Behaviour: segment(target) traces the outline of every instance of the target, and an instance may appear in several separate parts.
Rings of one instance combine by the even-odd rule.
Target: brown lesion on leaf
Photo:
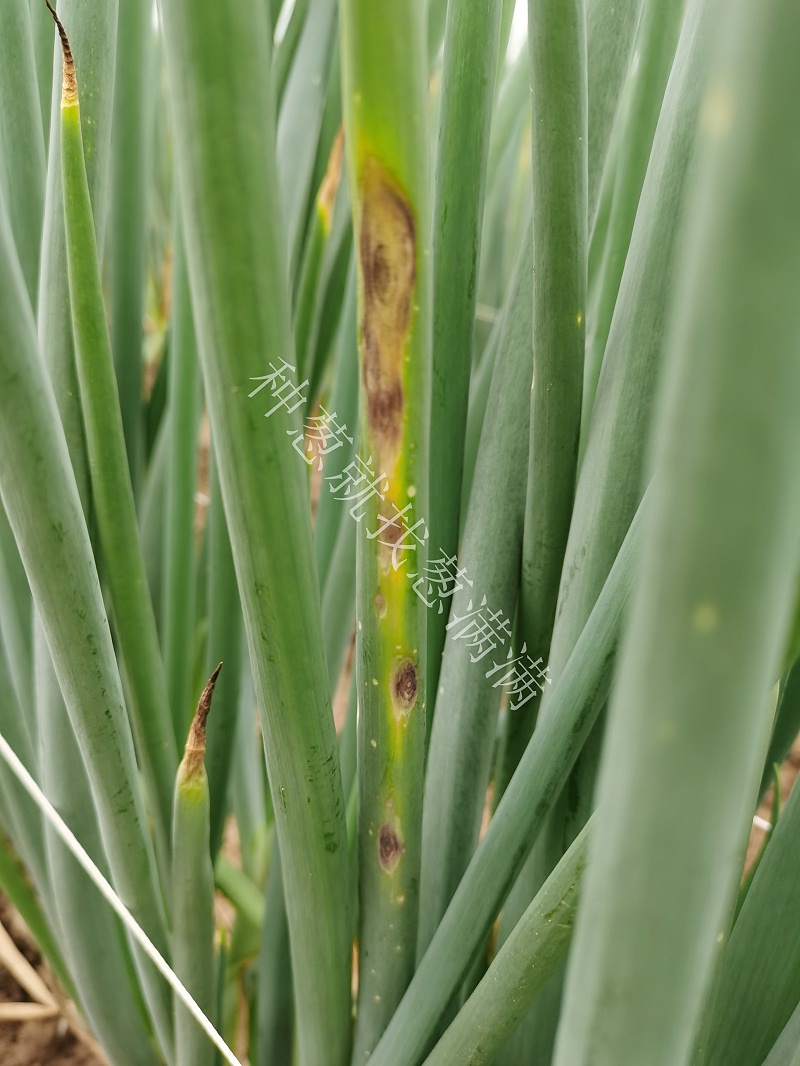
[[[405,850],[403,843],[394,829],[387,824],[380,826],[378,837],[378,854],[380,866],[390,874],[397,866]]]
[[[64,27],[49,0],[44,0],[54,20],[59,36],[62,48],[63,64],[62,98],[61,103],[62,107],[72,106],[78,104],[78,91],[74,60],[68,38]]]
[[[392,675],[391,686],[393,700],[395,707],[406,715],[416,702],[418,689],[418,672],[416,663],[409,659],[405,659],[395,668]]]
[[[404,528],[400,520],[395,517],[389,522],[384,524],[381,529],[381,538],[380,543],[385,545],[391,547],[399,542],[404,532]]]
[[[396,184],[377,161],[369,159],[363,168],[359,255],[363,285],[363,300],[361,324],[362,373],[369,433],[374,450],[384,457],[391,457],[401,443],[404,399],[403,364],[405,346],[410,328],[413,293],[416,279],[416,225],[410,206]]]

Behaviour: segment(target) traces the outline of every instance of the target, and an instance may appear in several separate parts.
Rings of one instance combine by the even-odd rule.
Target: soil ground
[[[108,1066],[107,1060],[73,1031],[65,1017],[61,1016],[52,1019],[17,1022],[0,1022],[0,1063],[4,1066]],[[0,921],[10,934],[20,951],[36,970],[51,990],[56,991],[57,985],[23,923],[0,893]],[[29,1002],[29,997],[0,962],[0,1004]],[[57,991],[57,998],[63,1002],[63,994]]]

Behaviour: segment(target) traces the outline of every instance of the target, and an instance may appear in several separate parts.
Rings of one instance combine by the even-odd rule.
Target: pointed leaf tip
[[[184,753],[183,768],[185,773],[190,774],[202,767],[206,748],[206,723],[211,707],[211,703],[216,682],[223,664],[219,663],[209,679],[200,697],[195,715],[191,725]]]

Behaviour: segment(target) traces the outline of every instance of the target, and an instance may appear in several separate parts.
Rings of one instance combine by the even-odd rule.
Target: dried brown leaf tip
[[[62,107],[76,106],[78,102],[78,91],[74,60],[68,38],[64,27],[49,0],[44,0],[54,20],[60,39],[63,57]]]
[[[184,772],[190,774],[202,767],[204,759],[206,746],[206,723],[211,707],[211,703],[216,682],[223,664],[220,663],[210,677],[201,695],[189,733],[184,753],[183,764]]]

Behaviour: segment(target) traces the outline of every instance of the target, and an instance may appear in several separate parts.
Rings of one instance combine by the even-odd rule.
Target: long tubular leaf
[[[117,889],[134,915],[162,948],[166,941],[164,912],[155,878],[155,861],[137,783],[137,770],[120,681],[89,538],[52,389],[38,352],[33,319],[20,270],[16,263],[4,217],[0,213],[0,448],[5,460],[0,467],[0,490],[39,612],[60,685],[87,770],[97,808],[103,845]]]
[[[172,291],[173,295],[168,376],[169,404],[167,431],[169,435],[165,529],[165,566],[162,588],[162,621],[161,632],[168,689],[168,702],[176,738],[185,735],[191,710],[190,703],[191,676],[195,615],[195,552],[194,548],[195,496],[198,430],[201,404],[196,340],[181,228],[176,211]]]
[[[85,167],[75,67],[64,32],[59,23],[64,51],[64,82],[61,115],[62,182],[64,203],[69,284],[76,359],[93,497],[116,626],[131,697],[132,719],[151,803],[156,837],[162,861],[166,862],[172,799],[172,779],[177,758],[169,723],[169,704],[153,609],[149,597],[140,544],[109,335],[104,306],[92,210]]]
[[[304,252],[298,278],[298,289],[294,314],[294,332],[297,355],[298,376],[302,378],[309,378],[313,369],[314,345],[316,338],[313,328],[316,309],[321,299],[322,268],[331,233],[334,212],[341,173],[343,150],[343,133],[341,129],[334,142],[327,169],[313,202]]]
[[[149,173],[153,99],[152,82],[155,69],[151,0],[126,0],[120,5],[115,80],[111,167],[111,195],[109,233],[109,313],[112,345],[129,467],[134,491],[138,497],[143,461],[143,424],[141,406],[143,359],[143,322],[144,318],[147,187]]]
[[[550,671],[556,680],[565,665],[600,592],[641,497],[646,435],[650,421],[658,369],[664,348],[663,327],[670,287],[663,279],[670,276],[676,245],[675,236],[684,211],[686,182],[695,142],[697,120],[713,34],[715,6],[704,1],[691,7],[666,95],[642,197],[642,210],[634,230],[611,333],[590,436],[578,484],[559,593],[559,601],[550,654]],[[552,837],[552,856],[543,855],[544,871],[534,878],[534,891],[563,852],[576,817],[565,812],[573,806],[563,797],[564,812],[556,813],[547,835]],[[501,785],[502,790],[522,751],[526,735],[515,727],[510,733]],[[548,714],[549,690],[545,691],[541,715]],[[590,796],[592,774],[580,791]],[[521,900],[522,909],[532,896]]]
[[[796,935],[792,935],[800,920],[800,902],[797,891],[798,865],[798,842],[800,838],[800,790],[793,788],[757,869],[721,960],[719,973],[714,986],[712,1016],[701,1061],[709,1066],[750,1066],[759,1066],[790,1017],[800,998],[800,952]]]
[[[516,161],[511,173],[511,181],[508,191],[508,198],[502,220],[504,237],[502,242],[501,275],[503,282],[502,292],[505,297],[516,262],[521,238],[525,231],[525,224],[531,208],[532,192],[532,170],[531,127],[527,108],[521,128]]]
[[[536,731],[456,893],[389,1027],[370,1060],[371,1066],[416,1066],[426,1049],[433,1032],[486,936],[507,892],[514,881],[604,702],[610,685],[621,616],[629,598],[640,537],[640,529],[645,498],[592,615],[561,678],[553,687],[552,706],[558,712],[547,716]]]
[[[328,409],[341,425],[348,427],[347,438],[341,438],[342,446],[334,449],[325,458],[325,478],[338,479],[348,465],[353,461],[358,421],[358,386],[359,370],[357,350],[357,322],[355,268],[353,263],[350,269],[340,326],[334,379]],[[322,492],[317,503],[314,531],[316,556],[323,596],[329,567],[344,523],[351,523],[351,518],[345,504],[329,492]]]
[[[530,437],[519,618],[520,637],[533,657],[548,660],[559,582],[572,512],[579,444],[585,337],[587,267],[587,93],[586,20],[584,0],[529,0],[529,32],[532,102],[533,188],[533,383],[531,392]],[[520,716],[532,726],[536,708],[532,702]]]
[[[461,525],[459,539],[463,539],[463,533],[474,476],[480,439],[481,437],[498,345],[499,335],[504,315],[501,312],[490,334],[479,365],[471,381],[468,413],[465,434],[463,468],[462,499],[465,503],[461,510]]]
[[[74,354],[66,253],[60,141],[60,93],[55,90],[52,94],[53,119],[50,123],[50,135],[37,321],[41,349],[54,389],[80,494],[87,514],[90,510],[86,452]],[[59,0],[61,17],[70,28],[70,42],[82,83],[82,128],[88,182],[97,229],[97,247],[102,251],[108,199],[111,126],[115,65],[118,0],[111,0],[99,5],[93,0]],[[56,42],[55,60],[51,48],[51,62],[55,67],[54,84],[59,86],[63,66],[60,47]],[[50,30],[51,42],[54,36],[51,19]]]
[[[33,2],[32,11],[44,130],[49,140],[48,164],[38,305],[39,345],[54,391],[78,492],[87,516],[90,512],[87,463],[74,357],[66,259],[64,213],[61,188],[60,115],[61,48],[54,38],[52,17],[43,3]],[[61,13],[70,20],[73,52],[81,66],[84,95],[83,117],[89,150],[88,177],[94,207],[101,220],[105,215],[114,73],[117,12],[117,0],[98,6],[89,0],[60,0]],[[63,698],[55,685],[40,686],[36,701],[42,764],[62,753],[46,751],[60,739],[49,723],[64,714]],[[84,760],[87,752],[86,731],[76,730]],[[87,566],[91,581],[96,568],[83,559],[84,578]],[[117,666],[107,656],[105,665],[117,675]],[[75,527],[85,537],[85,527],[74,518]],[[86,714],[89,706],[81,693],[81,706]],[[81,655],[82,649],[72,649],[70,654]],[[96,785],[96,774],[89,773],[90,780]]]
[[[117,930],[105,918],[92,922],[90,935],[77,935],[92,903],[76,880],[74,866],[69,865],[62,847],[48,829],[46,836],[49,877],[61,886],[54,896],[54,907],[60,921],[72,971],[81,989],[81,1003],[112,1054],[123,1056],[127,1045],[140,1050],[142,1063],[153,1061],[153,1049],[135,1010],[123,1018],[117,1017],[109,997],[112,989],[136,980]],[[36,702],[41,741],[41,774],[52,798],[71,818],[83,837],[99,856],[101,852],[89,783],[81,766],[72,766],[72,759],[80,757],[57,683],[51,676],[48,652],[41,647],[37,672],[44,680],[37,685]],[[146,979],[150,1001],[163,1046],[168,1047],[171,1039],[171,1021],[163,999],[164,987],[148,971]],[[160,899],[154,895],[146,904],[152,911],[151,923],[161,922]],[[144,883],[139,891],[147,898],[146,869],[133,875]],[[135,763],[126,768],[131,786],[135,775]],[[88,612],[79,605],[75,608],[84,619]],[[71,587],[75,577],[67,574],[67,587]],[[125,831],[119,847],[126,851]],[[126,791],[114,785],[112,794]],[[111,800],[112,810],[117,811],[115,800]],[[112,659],[113,670],[119,684],[119,679]],[[89,631],[87,641],[95,640]],[[98,963],[98,949],[103,959]],[[76,656],[74,647],[69,654]],[[91,714],[91,706],[84,713]]]
[[[207,1017],[214,1021],[216,994],[216,961],[214,951],[214,875],[210,855],[210,808],[208,784],[204,763],[206,743],[206,720],[210,710],[215,685],[221,668],[221,663],[211,676],[200,698],[176,777],[172,832],[173,947],[175,972]],[[176,1000],[175,1009],[175,1066],[214,1066],[215,1050],[190,1013]]]
[[[427,553],[427,441],[430,357],[430,270],[426,116],[428,87],[425,30],[420,4],[405,0],[379,10],[371,0],[345,0],[341,10],[342,90],[358,277],[360,388],[359,462],[377,488],[356,511],[366,519],[357,534],[357,662],[359,693],[359,991],[353,1063],[366,1062],[413,973],[417,928],[426,706],[426,609],[408,573],[423,577]]]
[[[558,1066],[631,1062],[677,1066],[687,1061],[713,968],[717,943],[733,902],[771,723],[766,707],[793,609],[800,499],[797,462],[800,426],[794,414],[800,387],[798,319],[793,304],[800,250],[792,235],[800,221],[798,123],[785,104],[800,92],[800,19],[792,0],[773,0],[757,7],[743,1],[727,8],[720,59],[703,104],[701,131],[705,152],[687,229],[695,241],[684,249],[683,274],[656,438],[653,507],[611,713],[598,794],[604,817],[592,844],[590,866],[571,959],[556,1055]]]
[[[501,9],[501,0],[475,0],[465,4],[449,3],[446,24],[433,214],[433,329],[431,385],[429,529],[433,552],[450,557],[457,555],[465,435],[485,183],[491,118],[497,67]],[[436,694],[445,638],[446,613],[434,612],[428,615],[427,690]]]
[[[532,364],[532,251],[529,225],[520,255],[514,287],[503,316],[496,359],[459,563],[463,575],[452,588],[452,619],[467,618],[485,594],[491,610],[510,620],[514,618],[519,580],[524,515]],[[423,847],[418,958],[425,952],[476,847],[490,771],[500,692],[490,676],[491,659],[481,657],[467,639],[455,639],[452,632],[445,646],[426,773],[426,804],[423,821]],[[493,658],[504,659],[506,650],[495,650]]]
[[[352,796],[356,773],[357,745],[357,677],[354,669],[351,674],[349,695],[345,721],[339,736],[339,747],[343,781],[347,796]]]
[[[565,558],[550,658],[551,673],[557,679],[570,655],[602,587],[642,495],[646,440],[664,345],[663,332],[671,286],[677,232],[685,210],[687,176],[696,141],[697,118],[706,81],[710,44],[713,39],[715,3],[692,3],[666,94],[620,289],[589,438],[576,493],[573,518]]]
[[[511,131],[500,161],[496,181],[488,183],[483,220],[483,235],[481,243],[481,259],[478,275],[478,298],[474,342],[475,355],[480,366],[493,329],[498,311],[504,304],[510,279],[525,229],[521,226],[510,231],[507,225],[508,207],[514,182],[520,171],[520,160],[529,127],[527,120],[529,108],[523,106],[520,117]],[[506,272],[505,261],[510,255],[513,259],[511,274]],[[530,183],[530,175],[526,173],[526,183]],[[521,101],[530,94],[528,88]],[[526,164],[530,153],[525,151]]]
[[[676,246],[676,232],[685,207],[685,189],[696,136],[696,125],[714,29],[715,4],[703,2],[692,6],[679,47],[653,149],[612,326],[589,442],[578,482],[562,574],[549,662],[553,678],[558,679],[600,592],[641,497],[645,449],[659,367],[664,349],[663,329]],[[591,807],[601,738],[599,731],[579,760],[569,786],[558,801],[530,863],[511,896],[501,924],[501,940],[531,900],[585,820]],[[539,999],[534,1016],[516,1038],[553,1046],[559,998],[558,987]],[[529,736],[523,718],[511,718],[499,789],[503,789]],[[550,688],[544,692],[541,715],[549,714]],[[512,1053],[525,1054],[518,1045]]]
[[[140,538],[150,595],[156,617],[161,617],[164,562],[164,518],[166,506],[166,490],[169,434],[166,417],[160,425],[141,493],[140,516]]]
[[[310,0],[295,0],[282,36],[275,46],[272,67],[272,81],[274,97],[277,105],[281,103],[285,89],[286,83],[301,34],[307,17]]]
[[[0,196],[5,202],[31,303],[35,308],[37,299],[39,264],[44,207],[45,153],[30,11],[27,2],[5,2],[0,5],[0,149]]]
[[[589,0],[586,8],[588,52],[588,213],[590,233],[594,226],[602,177],[621,91],[627,73],[644,0]]]
[[[313,170],[324,109],[327,75],[333,51],[338,47],[336,35],[337,0],[310,0],[308,15],[304,23],[282,98],[277,127],[277,154],[281,193],[285,213],[291,277],[298,266],[305,233]]]
[[[24,569],[4,510],[0,506],[0,639],[5,648],[12,685],[33,759],[38,760],[38,742],[36,724],[33,714],[33,659],[31,649],[31,637],[33,630],[33,621],[30,591]]]
[[[338,45],[333,49],[328,69],[328,83],[326,88],[323,111],[312,176],[311,190],[319,189],[322,185],[330,163],[334,155],[334,146],[342,127],[341,74],[341,51]],[[349,219],[349,197],[347,191],[348,181],[344,180],[339,186],[343,193]]]
[[[275,813],[271,808],[271,801],[260,744],[263,740],[256,718],[256,704],[247,646],[243,643],[240,670],[240,691],[229,787],[230,799],[240,841],[243,872],[254,881],[263,881],[263,849],[266,835],[277,846],[274,829]]]
[[[274,152],[274,112],[269,69],[270,43],[265,20],[237,0],[224,0],[199,14],[192,0],[164,0],[162,14],[189,274],[210,423],[243,610],[285,879],[302,1065],[344,1066],[350,1049],[351,922],[344,803],[319,620],[319,599],[312,548],[306,471],[287,433],[298,432],[298,419],[280,406],[266,419],[264,404],[248,395],[270,359],[276,368],[292,359],[286,245],[280,222],[278,182]],[[286,381],[296,388],[288,367]]]
[[[258,961],[257,1025],[256,1056],[253,1061],[259,1066],[291,1066],[293,1050],[293,1003],[291,981],[287,981],[287,973],[291,973],[291,960],[279,848],[275,847],[271,860],[266,891],[264,929]]]
[[[492,119],[487,169],[486,185],[491,194],[494,189],[503,155],[528,115],[528,109],[525,104],[529,102],[530,83],[529,49],[523,48],[511,67],[504,76]]]
[[[331,692],[335,692],[337,681],[341,671],[346,651],[351,639],[355,617],[356,583],[355,573],[356,565],[356,543],[358,527],[351,523],[349,513],[340,527],[332,558],[329,566],[321,604],[321,613],[326,661]]]
[[[592,293],[588,319],[592,327],[587,338],[586,367],[583,398],[582,439],[585,443],[600,370],[616,302],[663,97],[680,32],[684,9],[683,0],[646,0],[636,41],[636,61],[632,66],[623,92],[618,125],[615,135],[618,147],[614,165],[606,168],[603,177],[614,184],[597,282]]]
[[[215,690],[215,713],[208,725],[205,763],[209,782],[210,804],[210,848],[212,857],[216,856],[221,845],[225,820],[228,812],[228,786],[238,720],[243,660],[249,672],[249,664],[243,658],[243,633],[242,612],[225,516],[212,440],[212,453],[209,460],[210,469],[209,502],[206,531],[208,545],[207,578],[208,628],[206,638],[206,672],[210,672],[212,660],[229,664],[218,680]]]
[[[83,1013],[112,1062],[125,1066],[155,1066],[159,1058],[151,1036],[131,955],[116,917],[90,888],[87,892],[86,877],[59,836],[46,821],[44,829],[49,876],[58,889],[52,894],[58,932]],[[40,622],[37,618],[35,645],[36,667],[36,696],[42,728],[47,738],[41,757],[41,783],[48,797],[103,872],[108,875],[91,789],[71,722],[66,712]]]
[[[424,1066],[485,1066],[491,1062],[549,976],[567,953],[578,904],[579,889],[586,863],[589,833],[587,824],[528,908],[477,987],[426,1061]]]
[[[336,337],[343,316],[353,257],[352,222],[350,210],[348,181],[343,180],[340,184],[334,209],[331,233],[325,250],[320,277],[320,288],[311,326],[310,341],[310,384],[309,395],[313,402],[318,400],[336,349]],[[357,388],[354,394],[357,402],[358,392]],[[355,343],[353,350],[358,351]]]

